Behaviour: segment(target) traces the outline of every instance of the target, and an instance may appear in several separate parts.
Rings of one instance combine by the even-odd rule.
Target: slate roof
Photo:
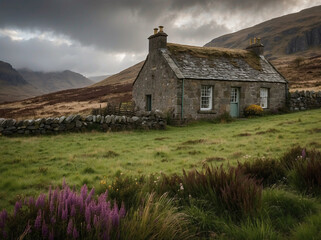
[[[267,82],[287,83],[284,77],[262,56],[257,57],[255,54],[245,50],[238,50],[214,48],[197,47],[174,44],[168,44],[167,49],[161,49],[161,53],[178,78],[205,80],[220,80],[256,82],[256,81]]]

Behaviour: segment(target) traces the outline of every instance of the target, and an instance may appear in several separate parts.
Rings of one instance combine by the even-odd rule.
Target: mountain
[[[103,75],[99,76],[94,76],[86,77],[95,83],[99,82],[111,76],[112,75]]]
[[[95,86],[103,86],[113,84],[124,84],[133,83],[139,71],[143,65],[144,63],[144,61],[142,61],[124,70],[105,79],[91,86],[97,87]]]
[[[126,102],[131,101],[132,95],[132,84],[144,62],[139,63],[105,79],[99,83],[89,86],[83,88],[71,89],[56,92],[42,95],[15,102],[0,104],[0,117],[11,118],[26,118],[45,117],[71,114],[76,113],[89,114],[93,108],[106,107],[107,102],[117,104],[120,102]]]
[[[94,83],[82,75],[71,71],[67,70],[60,72],[39,72],[33,71],[26,69],[20,69],[19,72],[25,80],[34,86],[36,86],[40,89],[45,93],[49,93],[67,89],[79,88],[88,86]]]
[[[249,38],[260,37],[264,47],[264,54],[274,65],[289,82],[290,91],[301,90],[305,89],[318,91],[321,90],[321,5],[315,7],[303,10],[297,13],[287,15],[267,21],[249,28],[233,33],[221,36],[209,42],[205,46],[233,48],[240,48],[244,49],[249,43]]]
[[[298,54],[303,55],[303,51],[306,56],[312,56],[317,55],[316,51],[320,53],[321,47],[321,5],[303,10],[299,12],[272,19],[249,28],[244,29],[240,31],[222,36],[214,39],[205,45],[207,47],[239,48],[244,49],[249,43],[249,38],[260,37],[264,46],[265,56],[271,60],[281,56],[292,54]]]
[[[25,80],[21,74],[8,63],[1,61],[0,62],[0,102],[18,100],[41,94],[43,94],[43,92],[32,85]]]

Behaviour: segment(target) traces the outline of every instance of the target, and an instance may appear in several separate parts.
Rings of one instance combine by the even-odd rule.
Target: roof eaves
[[[136,77],[132,85],[133,86],[138,78],[147,61],[148,60],[148,56],[147,54],[146,61],[145,59],[144,63]]]

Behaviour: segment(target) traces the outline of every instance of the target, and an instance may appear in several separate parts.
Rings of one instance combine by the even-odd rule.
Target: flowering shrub
[[[249,106],[244,109],[244,114],[246,117],[257,116],[262,116],[263,112],[263,111],[262,107],[254,104],[253,104]]]
[[[227,210],[231,213],[237,214],[250,213],[257,210],[261,203],[262,187],[259,181],[251,178],[243,173],[241,168],[230,167],[229,169],[225,170],[222,168],[205,166],[205,168],[201,171],[194,170],[187,172],[184,171],[182,176],[175,175],[169,176],[164,175],[159,189],[164,192],[168,192],[186,199],[188,199],[192,196],[195,196],[212,201],[213,206],[220,206],[220,210]]]
[[[71,190],[64,182],[62,189],[57,188],[53,191],[50,187],[48,195],[42,194],[36,199],[31,197],[22,201],[17,201],[15,207],[13,215],[8,215],[4,209],[0,214],[0,230],[1,238],[8,239],[17,239],[20,237],[27,239],[113,239],[119,239],[120,230],[120,222],[125,216],[125,209],[123,204],[119,210],[117,203],[112,204],[107,200],[107,191],[99,196],[97,201],[94,198],[94,188],[88,194],[88,188],[84,184],[79,195],[75,190]]]
[[[238,163],[238,166],[243,169],[242,170],[245,174],[249,175],[249,176],[258,180],[261,180],[264,186],[269,186],[275,184],[284,180],[286,176],[286,172],[285,169],[282,164],[278,160],[272,159],[259,158],[253,161],[246,161],[243,163]]]

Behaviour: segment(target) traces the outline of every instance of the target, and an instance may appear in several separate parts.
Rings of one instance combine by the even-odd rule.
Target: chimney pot
[[[163,32],[163,28],[165,28],[163,26],[159,26],[159,32]]]
[[[153,31],[154,29],[154,34],[157,34],[158,28],[154,28]]]

